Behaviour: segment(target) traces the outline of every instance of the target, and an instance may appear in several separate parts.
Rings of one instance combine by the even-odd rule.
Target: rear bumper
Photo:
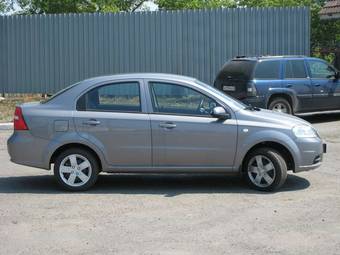
[[[46,148],[47,141],[43,139],[37,138],[32,136],[29,131],[15,131],[7,141],[7,148],[10,158],[13,163],[34,167],[45,169],[49,169],[49,165],[45,165],[43,158],[45,152],[43,148]]]

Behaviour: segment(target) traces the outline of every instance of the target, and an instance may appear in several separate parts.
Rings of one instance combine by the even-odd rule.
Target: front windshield
[[[230,101],[238,107],[242,108],[243,110],[246,106],[247,108],[247,105],[236,99],[230,96],[225,94],[219,90],[214,87],[204,83],[198,80],[196,80],[196,83],[204,87],[214,91],[214,93],[218,94],[221,98],[222,97],[227,100]]]

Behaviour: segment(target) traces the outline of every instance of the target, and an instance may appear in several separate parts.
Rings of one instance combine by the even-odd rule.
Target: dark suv
[[[214,86],[224,92],[253,106],[271,109],[277,111],[291,114],[298,113],[332,110],[340,110],[340,89],[339,72],[332,66],[325,61],[317,58],[298,56],[267,56],[265,57],[238,57],[226,63],[218,74],[214,83]]]

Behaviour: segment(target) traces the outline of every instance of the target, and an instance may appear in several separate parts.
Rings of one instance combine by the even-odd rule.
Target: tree
[[[62,13],[72,13],[95,12],[108,12],[129,11],[133,11],[147,0],[17,0],[16,3],[21,9],[20,13],[25,14],[39,14]]]
[[[236,1],[232,0],[155,0],[155,3],[158,4],[159,8],[162,9],[174,10],[179,9],[192,9],[207,8],[228,7],[236,7]]]

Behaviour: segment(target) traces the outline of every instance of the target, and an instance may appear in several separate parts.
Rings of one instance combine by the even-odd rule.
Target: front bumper
[[[317,138],[305,138],[303,139],[298,139],[296,144],[298,145],[300,153],[299,157],[299,161],[295,168],[294,172],[299,172],[312,170],[317,168],[320,167],[323,160],[323,155],[327,150],[327,146],[321,139]]]

